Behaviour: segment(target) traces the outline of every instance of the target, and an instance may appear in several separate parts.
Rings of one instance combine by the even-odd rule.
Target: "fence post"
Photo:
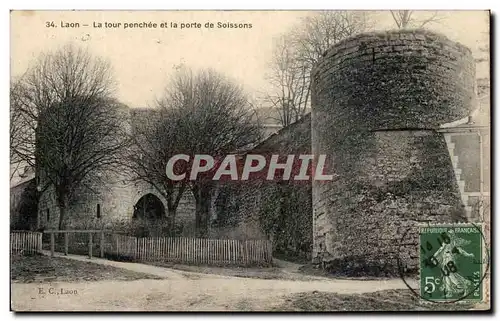
[[[133,254],[134,260],[137,260],[138,258],[138,238],[136,237],[134,237],[134,243],[133,247],[134,251]]]
[[[38,252],[41,252],[42,250],[42,241],[43,233],[38,233],[37,238],[38,236]]]
[[[119,239],[119,235],[117,234],[112,234],[112,239],[114,238],[116,241],[116,247],[114,251],[113,250],[113,255],[115,255],[119,256],[120,254]]]
[[[64,234],[65,240],[64,249],[64,253],[67,257],[68,253],[69,241],[69,237],[68,232],[65,232]]]
[[[102,229],[101,233],[100,242],[100,257],[103,258],[104,258],[104,232]]]
[[[54,234],[55,234],[54,232],[50,232],[51,249],[51,257],[54,257],[55,247],[55,238]]]
[[[246,241],[244,240],[240,240],[240,244],[241,252],[242,261],[243,265],[246,265],[247,263],[247,256],[246,245]]]
[[[92,259],[92,245],[93,247],[92,240],[92,234],[94,233],[90,232],[89,233],[89,244],[88,242],[89,248],[89,259]]]
[[[267,245],[266,251],[268,259],[268,263],[272,264],[273,263],[272,248],[272,242],[269,240],[268,240],[266,245]]]

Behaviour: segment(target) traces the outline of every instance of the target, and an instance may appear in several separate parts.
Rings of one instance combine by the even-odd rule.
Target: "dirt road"
[[[46,283],[42,284],[32,283],[12,283],[11,308],[16,311],[134,311],[267,311],[283,304],[283,296],[287,294],[308,291],[318,291],[333,292],[342,294],[371,292],[390,289],[406,289],[405,285],[400,279],[386,280],[346,280],[320,279],[309,281],[273,280],[234,277],[186,272],[165,268],[153,267],[127,263],[112,262],[103,260],[102,264],[111,264],[126,268],[137,270],[149,269],[147,272],[161,275],[167,279],[160,280],[106,281],[79,283]]]

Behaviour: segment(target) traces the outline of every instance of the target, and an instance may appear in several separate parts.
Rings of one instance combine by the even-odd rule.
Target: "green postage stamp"
[[[442,224],[419,226],[420,252],[420,297],[426,301],[443,302],[483,302],[485,296],[483,282],[489,259],[485,249],[485,242],[483,232],[483,225],[473,224],[457,223],[453,224]]]

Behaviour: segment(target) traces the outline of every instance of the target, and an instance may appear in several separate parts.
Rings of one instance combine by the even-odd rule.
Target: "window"
[[[97,218],[101,218],[101,209],[100,204],[97,204]]]
[[[46,219],[48,223],[50,220],[50,211],[48,207],[46,210]]]

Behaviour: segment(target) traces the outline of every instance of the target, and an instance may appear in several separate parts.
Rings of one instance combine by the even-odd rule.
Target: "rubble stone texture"
[[[334,176],[333,182],[313,182],[313,260],[338,273],[353,275],[368,274],[373,275],[398,274],[398,258],[404,268],[418,271],[418,238],[416,224],[420,222],[451,222],[464,220],[464,210],[444,136],[436,130],[441,125],[468,117],[475,104],[475,65],[469,49],[438,34],[421,30],[399,30],[387,32],[361,34],[340,42],[328,50],[312,72],[312,149],[314,154],[328,154],[329,166]]]
[[[148,194],[154,194],[164,205],[167,212],[167,203],[164,197],[150,184],[144,181],[131,181],[132,177],[125,171],[108,173],[105,177],[100,173],[92,173],[83,184],[79,185],[74,197],[69,204],[66,216],[66,229],[112,229],[117,231],[126,230],[133,224],[134,207],[142,197]],[[41,195],[39,203],[39,228],[48,229],[58,229],[59,212],[54,191],[51,187]],[[195,210],[194,197],[188,189],[183,195],[178,207],[176,215],[176,224],[182,229],[181,236],[194,236],[194,224]],[[126,131],[133,134],[135,129],[153,125],[147,120],[154,116],[154,110],[140,108],[132,109],[124,106],[116,111],[122,114],[124,127]],[[101,217],[97,217],[97,207],[99,203]],[[43,174],[38,178],[43,181]]]

